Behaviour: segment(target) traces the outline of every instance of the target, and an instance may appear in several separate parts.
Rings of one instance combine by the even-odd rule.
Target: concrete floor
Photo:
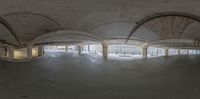
[[[55,55],[47,54],[39,59],[30,62],[20,63],[11,63],[3,61],[0,61],[0,99],[200,99],[200,56],[176,56],[165,58],[163,57],[153,58],[146,60],[116,60],[110,59],[107,61],[103,60],[101,56],[95,55],[84,54],[80,55],[72,53],[62,53]]]

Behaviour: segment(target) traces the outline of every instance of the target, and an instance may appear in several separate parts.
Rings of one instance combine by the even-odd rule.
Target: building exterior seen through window
[[[113,56],[113,55],[121,57],[126,56],[141,56],[142,54],[142,48],[137,46],[131,45],[109,45],[108,50],[108,55]],[[44,49],[45,52],[60,52],[58,51],[67,52],[78,52],[78,45],[71,45],[69,46],[45,46]],[[200,50],[196,49],[185,49],[169,48],[168,51],[168,56],[179,55],[193,55],[200,54]],[[102,54],[102,45],[100,44],[92,44],[88,45],[83,45],[79,48],[81,48],[81,52],[83,53],[98,54]],[[165,56],[165,50],[164,48],[152,47],[148,47],[147,54],[148,52],[148,57],[154,57]]]

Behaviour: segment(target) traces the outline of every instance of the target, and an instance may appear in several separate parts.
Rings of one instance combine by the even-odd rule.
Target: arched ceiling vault
[[[200,17],[192,14],[179,12],[165,12],[161,13],[157,13],[146,17],[137,22],[137,23],[131,31],[126,41],[127,43],[128,41],[140,27],[144,25],[144,26],[148,28],[154,32],[160,37],[159,40],[166,39],[180,38],[192,23],[197,22],[199,23],[200,21]],[[193,39],[195,39],[194,37]]]
[[[74,31],[65,31],[59,34],[60,30],[65,29],[58,21],[52,18],[47,15],[37,13],[25,12],[16,12],[2,15],[2,21],[0,18],[0,21],[11,33],[17,42],[18,42],[17,46],[25,45],[39,38],[40,40],[50,38],[46,41],[37,43],[58,42],[72,42],[74,41],[69,38],[74,38],[76,42],[80,42],[88,40],[89,41],[96,41],[109,40],[113,43],[122,43],[126,42],[128,44],[134,44],[139,45],[146,42],[145,41],[151,42],[163,40],[178,39],[200,39],[200,34],[198,33],[200,24],[200,17],[195,15],[186,13],[178,12],[169,12],[157,13],[146,17],[135,24],[133,21],[125,20],[113,20],[106,22],[87,28],[90,32],[81,32],[73,30]],[[51,35],[52,32],[57,32],[56,35]],[[139,30],[143,29],[143,34]],[[13,43],[7,42],[9,45]],[[148,35],[144,38],[143,37],[144,35]],[[53,40],[58,38],[60,40]],[[53,36],[58,36],[57,38]]]
[[[200,33],[197,32],[199,27],[197,20],[199,20],[200,12],[199,6],[200,2],[199,0],[152,0],[147,2],[147,0],[19,0],[15,1],[11,0],[3,0],[0,4],[0,16],[10,24],[14,31],[16,36],[15,38],[4,26],[0,25],[0,39],[4,40],[8,43],[16,45],[24,45],[38,37],[53,32],[51,31],[68,30],[80,31],[90,33],[97,36],[101,36],[102,38],[114,40],[119,39],[125,43],[125,40],[120,39],[126,39],[127,44],[136,38],[143,41],[147,40],[150,41],[158,40],[167,38],[171,38],[171,36],[166,36],[158,31],[160,30],[150,26],[144,25],[143,24],[155,18],[162,16],[182,16],[190,18],[196,20],[188,26],[180,26],[181,32],[185,29],[183,33],[175,36],[185,39],[196,39],[196,37],[200,37]],[[174,31],[170,31],[168,32],[174,33]],[[16,41],[16,37],[19,39]],[[189,19],[187,22],[190,23]],[[194,36],[195,32],[197,34]],[[162,21],[161,19],[158,20]]]
[[[11,12],[13,13],[8,13],[1,16],[1,18],[5,18],[11,16],[15,16],[16,17],[20,15],[28,15],[37,16],[44,17],[46,19],[50,20],[55,23],[58,27],[60,27],[60,23],[59,23],[54,19],[46,15],[38,13],[32,12]]]
[[[60,30],[61,28],[60,24],[57,21],[50,17],[49,16],[37,13],[27,12],[12,12],[14,13],[9,13],[1,16],[1,23],[2,23],[9,29],[10,33],[14,36],[16,41],[18,42],[17,46],[22,47],[22,45],[24,45],[28,42],[32,40],[37,37],[49,32]],[[13,40],[9,39],[5,39],[6,42],[11,43],[9,42],[14,42],[14,38]],[[2,34],[3,33],[6,33],[6,31],[1,29]],[[3,37],[6,38],[10,38],[8,37]]]
[[[65,42],[69,42],[76,41],[80,43],[81,42],[83,43],[88,41],[93,42],[99,42],[103,41],[103,39],[97,36],[90,33],[83,32],[70,30],[64,30],[60,31],[57,31],[46,34],[43,35],[36,38],[30,42],[28,43],[30,44],[34,44],[43,43],[56,41],[54,42],[60,42],[64,41]]]
[[[163,17],[157,18],[153,20],[147,22],[143,25],[149,29],[151,29],[156,34],[160,37],[159,38],[158,40],[169,39],[183,39],[181,38],[182,36],[185,32],[185,30],[187,30],[189,26],[195,22],[195,20],[185,17],[173,16],[166,16],[168,17]]]

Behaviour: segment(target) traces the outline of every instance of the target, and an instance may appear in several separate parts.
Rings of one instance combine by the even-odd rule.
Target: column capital
[[[107,45],[108,46],[109,45],[108,41],[104,40],[103,42],[102,40],[102,45]]]
[[[146,48],[150,45],[148,43],[144,43],[141,45],[142,48]]]

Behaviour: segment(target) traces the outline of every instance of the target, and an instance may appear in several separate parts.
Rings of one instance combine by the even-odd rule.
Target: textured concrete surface
[[[133,28],[138,21],[148,16],[156,13],[165,12],[181,12],[190,13],[195,15],[200,16],[200,11],[199,6],[200,0],[153,0],[149,1],[145,0],[81,0],[64,0],[60,1],[54,0],[18,0],[17,2],[12,0],[0,0],[0,16],[8,22],[12,27],[16,33],[14,34],[19,38],[19,42],[27,44],[31,40],[35,38],[53,31],[62,30],[72,30],[85,32],[93,34],[97,36],[101,36],[106,39],[115,38],[127,38]],[[155,21],[156,25],[150,28],[142,27],[134,34],[132,38],[136,37],[145,40],[159,40],[164,38],[166,39],[179,36],[179,33],[185,31],[186,34],[183,37],[187,39],[200,39],[200,35],[197,33],[199,30],[199,23],[197,22],[188,23],[188,19],[182,21],[182,18],[176,18],[159,19]],[[10,43],[16,44],[16,41],[7,29],[2,25],[0,25],[0,32],[1,30],[0,38]],[[72,36],[71,38],[77,38]]]
[[[166,58],[162,57],[157,58],[153,58],[146,60],[118,60],[108,59],[108,61],[103,60],[102,56],[93,55],[85,54],[80,55],[73,53],[62,53],[54,55],[47,54],[39,59],[30,62],[20,63],[11,63],[3,61],[0,61],[0,98],[3,99],[200,99],[200,81],[199,77],[200,73],[200,56],[175,56]]]

